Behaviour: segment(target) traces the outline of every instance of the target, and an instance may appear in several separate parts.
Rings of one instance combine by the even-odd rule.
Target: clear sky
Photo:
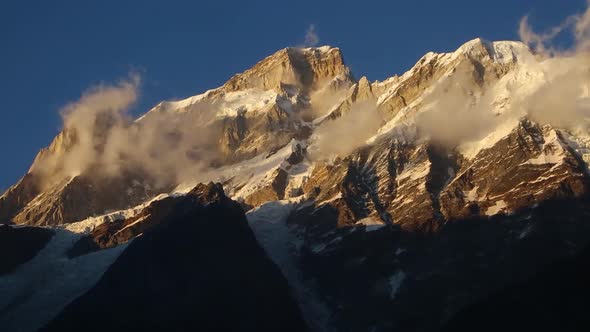
[[[61,128],[59,109],[68,102],[76,100],[87,88],[102,82],[115,82],[134,71],[142,74],[141,98],[133,113],[142,113],[161,100],[187,97],[221,85],[231,76],[248,68],[264,57],[283,47],[301,45],[304,41],[306,30],[313,24],[321,45],[326,44],[341,47],[347,63],[357,77],[366,76],[371,80],[382,79],[407,70],[427,51],[451,51],[470,39],[480,37],[490,40],[517,39],[518,22],[523,15],[530,14],[532,26],[539,30],[555,25],[568,15],[584,10],[586,0],[505,0],[483,1],[468,0],[346,1],[189,1],[135,1],[115,0],[87,1],[1,0],[0,10],[0,190],[7,188],[25,173],[39,149],[48,145]]]

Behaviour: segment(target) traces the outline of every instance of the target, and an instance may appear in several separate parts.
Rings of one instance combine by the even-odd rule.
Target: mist
[[[423,103],[423,111],[417,115],[415,121],[419,136],[428,137],[439,144],[449,147],[453,147],[463,142],[480,139],[495,128],[501,120],[499,116],[492,111],[493,94],[485,89],[479,89],[474,80],[471,70],[467,68],[458,68],[451,76],[441,79],[425,97]]]
[[[519,34],[522,41],[530,47],[533,56],[522,56],[517,67],[513,69],[524,76],[534,75],[541,79],[536,82],[522,82],[530,91],[523,92],[522,86],[507,86],[507,91],[498,91],[492,83],[480,87],[473,79],[472,69],[459,68],[449,76],[440,80],[424,98],[421,112],[416,116],[415,123],[421,136],[429,137],[435,142],[450,147],[454,147],[463,143],[478,141],[507,123],[513,123],[520,118],[527,117],[543,125],[547,124],[559,128],[571,131],[588,130],[590,114],[590,10],[586,8],[585,12],[569,16],[561,23],[543,32],[537,33],[530,25],[528,16],[523,17],[519,26]],[[553,42],[559,35],[569,33],[574,42],[569,49],[558,49]],[[506,99],[510,101],[507,109],[498,110],[493,103]]]
[[[541,69],[545,77],[543,84],[522,103],[521,107],[530,118],[538,122],[551,125],[573,131],[587,130],[590,116],[590,0],[589,0],[585,12],[568,16],[561,24],[542,33],[536,33],[529,25],[527,16],[521,20],[519,32],[521,39],[546,59],[541,65]],[[575,41],[569,49],[560,50],[552,45],[553,40],[562,33],[570,33]]]
[[[379,128],[383,123],[382,115],[377,111],[376,100],[369,100],[360,102],[353,103],[349,111],[344,113],[339,117],[333,120],[325,122],[315,130],[314,137],[312,137],[314,148],[311,153],[312,158],[326,158],[334,155],[345,157],[357,148],[363,146],[370,137],[376,134]]]
[[[306,47],[313,47],[318,45],[320,41],[319,37],[316,31],[316,28],[314,24],[310,24],[307,30],[306,31],[304,45]]]
[[[42,155],[32,167],[31,172],[41,176],[47,184],[66,177],[71,177],[90,171],[97,176],[115,176],[124,171],[137,171],[146,173],[156,180],[156,185],[167,186],[180,182],[208,167],[219,156],[213,133],[216,127],[213,121],[215,117],[215,105],[199,105],[191,112],[151,112],[135,122],[128,111],[136,102],[139,95],[140,77],[134,74],[130,78],[113,85],[101,85],[90,89],[84,93],[78,101],[66,105],[61,111],[64,129],[61,136],[66,143],[58,147],[66,146],[64,151],[54,151]]]

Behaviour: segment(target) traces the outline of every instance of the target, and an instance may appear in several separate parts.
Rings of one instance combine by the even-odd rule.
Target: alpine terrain
[[[133,77],[119,85],[90,92],[66,112],[63,130],[35,159],[27,173],[0,197],[0,326],[1,331],[132,330],[255,331],[465,331],[512,329],[584,330],[590,326],[587,309],[590,232],[590,137],[584,111],[590,107],[590,61],[586,53],[556,56],[538,52],[521,42],[474,39],[450,53],[427,53],[408,71],[379,82],[353,76],[339,47],[282,48],[217,88],[183,100],[162,102],[135,120],[126,115],[127,97],[137,86]]]

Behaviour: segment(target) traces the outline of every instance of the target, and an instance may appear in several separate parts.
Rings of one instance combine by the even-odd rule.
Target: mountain
[[[353,76],[338,47],[289,48],[278,51],[217,88],[183,100],[162,102],[140,117],[120,125],[110,115],[99,117],[91,124],[93,155],[107,155],[111,135],[122,130],[146,133],[151,163],[122,154],[116,158],[89,160],[89,166],[76,172],[65,172],[74,152],[83,144],[80,128],[66,126],[48,147],[39,153],[26,175],[0,197],[0,223],[10,224],[0,230],[12,237],[30,238],[31,245],[6,265],[8,273],[0,278],[0,321],[13,327],[24,323],[27,312],[51,304],[53,309],[39,315],[22,330],[56,330],[81,326],[94,319],[86,313],[95,312],[106,319],[95,329],[142,327],[242,330],[283,329],[325,331],[436,331],[453,322],[463,322],[472,305],[482,316],[481,301],[502,303],[505,290],[520,285],[560,261],[574,257],[590,244],[589,174],[590,140],[586,126],[568,126],[545,113],[567,114],[567,106],[584,107],[588,97],[582,93],[574,102],[548,100],[570,68],[534,51],[521,42],[472,40],[450,53],[427,53],[405,74],[374,82]],[[93,276],[68,286],[59,281],[66,275]],[[53,276],[41,281],[33,273],[46,273]],[[59,296],[36,292],[44,286]],[[141,151],[143,142],[126,142]],[[218,312],[226,307],[229,316],[224,320]],[[208,292],[219,287],[219,299]],[[264,299],[254,304],[253,295]]]

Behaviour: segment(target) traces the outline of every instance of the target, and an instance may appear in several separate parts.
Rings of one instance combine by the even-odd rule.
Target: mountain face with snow
[[[136,130],[154,125],[172,144],[164,148],[187,147],[183,154],[190,163],[179,172],[154,172],[151,167],[122,159],[116,173],[104,173],[98,162],[76,173],[61,172],[69,155],[81,145],[80,129],[67,127],[38,155],[26,175],[0,197],[0,223],[11,225],[0,228],[0,239],[31,238],[25,254],[10,260],[0,280],[0,324],[23,330],[56,330],[83,325],[94,318],[84,313],[96,311],[116,324],[104,324],[103,329],[132,325],[166,329],[223,327],[230,330],[282,329],[325,331],[437,331],[450,321],[460,321],[469,306],[511,285],[527,280],[553,262],[579,254],[590,242],[589,176],[590,142],[586,128],[576,129],[541,119],[525,109],[555,79],[547,69],[553,59],[542,57],[520,42],[489,42],[476,38],[450,53],[427,53],[406,73],[379,82],[353,76],[338,47],[288,48],[269,56],[220,87],[183,100],[163,102],[124,127]],[[112,119],[98,119],[92,126],[95,151],[105,151]],[[227,323],[217,318],[225,303],[235,304],[232,295],[244,297],[246,308],[231,306]],[[93,275],[81,284],[58,283],[62,271],[71,275]],[[233,287],[214,300],[205,285],[222,288],[220,279]],[[189,320],[178,314],[195,315],[186,307],[208,308],[211,312]],[[26,310],[40,310],[49,303],[54,308],[26,321]],[[154,316],[159,300],[169,304],[162,317]],[[247,269],[260,272],[267,289]],[[34,272],[53,275],[45,281],[34,277]],[[204,264],[203,270],[190,269],[187,264]],[[230,277],[233,267],[244,279]],[[36,292],[46,286],[55,294]],[[165,268],[169,275],[152,272]],[[142,271],[151,263],[154,271]]]

